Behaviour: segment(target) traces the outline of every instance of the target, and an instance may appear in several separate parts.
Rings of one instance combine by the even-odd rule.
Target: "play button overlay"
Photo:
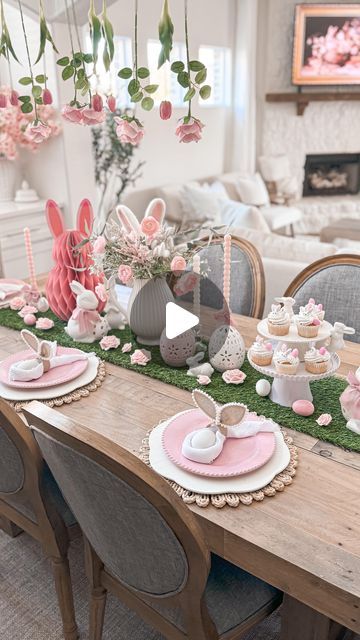
[[[199,319],[197,316],[174,303],[170,302],[166,304],[166,337],[171,340],[191,329],[199,324]]]

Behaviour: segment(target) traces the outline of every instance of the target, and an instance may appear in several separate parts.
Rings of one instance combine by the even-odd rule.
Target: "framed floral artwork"
[[[347,85],[360,84],[360,3],[352,4],[337,3],[339,4],[301,4],[296,7],[294,42],[293,71],[292,75],[293,83],[297,85]]]

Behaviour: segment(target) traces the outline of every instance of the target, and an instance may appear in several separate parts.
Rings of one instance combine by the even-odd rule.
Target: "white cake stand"
[[[312,401],[313,398],[310,387],[310,383],[333,376],[340,365],[340,359],[337,353],[331,354],[328,370],[324,373],[318,375],[307,372],[303,363],[300,363],[297,373],[293,375],[282,374],[277,372],[274,365],[264,366],[259,366],[252,361],[249,352],[247,356],[252,367],[259,372],[274,379],[270,395],[270,398],[273,402],[286,407],[291,407],[296,400],[307,400]]]
[[[323,321],[319,329],[318,336],[314,338],[306,338],[299,336],[294,322],[291,323],[289,333],[284,336],[277,336],[270,333],[268,330],[267,318],[258,323],[257,327],[257,331],[261,336],[274,343],[287,344],[288,348],[297,348],[299,352],[299,358],[302,363],[304,360],[304,354],[309,348],[309,344],[314,343],[317,349],[328,344],[333,327],[328,321]]]

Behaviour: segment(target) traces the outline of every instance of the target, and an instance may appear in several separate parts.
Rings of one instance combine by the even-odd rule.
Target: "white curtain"
[[[249,172],[254,173],[256,164],[256,67],[258,0],[235,0],[235,17],[233,83],[233,110],[231,128],[231,143],[228,156],[228,168],[233,171]]]

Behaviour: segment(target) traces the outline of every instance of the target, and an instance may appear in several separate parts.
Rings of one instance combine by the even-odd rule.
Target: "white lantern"
[[[186,360],[194,355],[195,351],[195,332],[191,329],[172,339],[167,338],[166,333],[166,329],[164,329],[161,335],[160,342],[160,352],[162,358],[167,365],[174,367],[180,367],[185,366]]]
[[[209,357],[211,365],[218,371],[221,372],[228,370],[241,368],[245,358],[245,344],[243,338],[239,332],[235,327],[227,325],[223,325],[214,330],[210,338],[209,345]]]

